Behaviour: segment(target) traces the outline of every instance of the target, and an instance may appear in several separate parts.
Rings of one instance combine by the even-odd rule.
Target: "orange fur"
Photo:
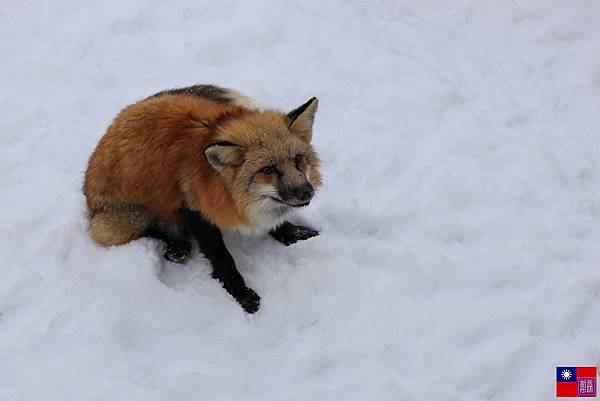
[[[146,99],[127,107],[115,118],[90,158],[85,177],[84,191],[90,217],[90,232],[96,241],[105,245],[121,244],[140,237],[153,224],[168,225],[176,231],[182,230],[178,209],[185,206],[201,212],[205,218],[220,228],[233,229],[240,227],[252,227],[253,221],[247,209],[255,200],[247,198],[242,191],[235,191],[235,186],[240,187],[242,180],[238,179],[243,173],[234,168],[227,168],[219,171],[210,165],[204,150],[219,141],[231,141],[244,146],[244,157],[259,158],[265,146],[277,149],[282,158],[294,157],[289,149],[290,135],[297,135],[288,131],[289,122],[284,114],[272,111],[262,111],[218,102],[187,94],[166,94]],[[316,154],[310,149],[306,151],[311,155],[310,180],[316,188],[321,183]],[[307,147],[310,140],[306,133],[298,132],[296,147]],[[256,182],[272,183],[273,178],[256,174]],[[307,163],[303,161],[302,172],[307,171]]]
[[[229,228],[248,223],[247,216],[235,206],[219,174],[210,167],[204,156],[204,149],[215,140],[215,135],[209,128],[211,124],[230,115],[241,115],[247,111],[238,107],[219,104],[199,97],[179,95],[148,99],[125,108],[114,121],[90,158],[86,174],[84,188],[91,217],[106,208],[123,205],[135,205],[142,206],[163,221],[179,225],[178,210],[186,201],[190,206],[209,212],[207,217],[219,226]]]

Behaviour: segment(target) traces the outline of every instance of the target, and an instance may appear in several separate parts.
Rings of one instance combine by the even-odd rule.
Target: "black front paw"
[[[244,310],[248,313],[252,314],[258,311],[260,306],[260,297],[250,288],[246,287],[245,289],[236,295],[234,297]]]
[[[318,231],[308,227],[296,225],[286,222],[276,229],[270,232],[270,233],[273,238],[287,246],[295,243],[301,240],[305,240],[318,235],[319,233]]]
[[[236,300],[247,313],[255,313],[260,308],[260,297],[250,288],[246,286],[242,278],[237,276],[230,277],[226,280],[223,280],[217,277],[218,280],[222,282],[224,287],[229,294],[233,296]]]

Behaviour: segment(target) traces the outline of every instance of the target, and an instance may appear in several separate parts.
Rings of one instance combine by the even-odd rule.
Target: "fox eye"
[[[274,166],[266,166],[261,169],[260,172],[264,174],[271,174],[275,172],[275,170]]]
[[[299,154],[294,157],[294,161],[297,166],[300,164],[303,158],[303,156]]]

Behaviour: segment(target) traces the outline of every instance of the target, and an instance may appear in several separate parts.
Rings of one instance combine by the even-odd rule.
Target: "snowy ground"
[[[549,400],[553,399],[555,365],[600,365],[600,4],[596,1],[326,1],[270,2],[10,1],[0,1],[0,206],[0,400]],[[122,107],[159,90],[196,83],[213,83],[239,88],[266,104],[289,110],[316,95],[320,100],[314,143],[322,156],[326,186],[300,218],[320,228],[321,237],[287,248],[267,238],[226,238],[246,280],[262,297],[261,313],[249,317],[209,275],[209,266],[199,255],[184,267],[163,263],[157,242],[146,239],[111,249],[98,248],[87,236],[82,180],[87,159],[112,118]]]

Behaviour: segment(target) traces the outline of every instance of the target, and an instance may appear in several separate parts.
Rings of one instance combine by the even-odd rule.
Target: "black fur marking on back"
[[[157,98],[166,95],[192,95],[220,103],[227,104],[232,104],[232,99],[227,96],[228,92],[224,89],[213,85],[194,85],[188,87],[166,90],[156,93],[148,98]]]
[[[290,127],[291,125],[308,107],[308,106],[317,98],[313,97],[304,104],[297,108],[289,112],[287,115],[290,121],[289,123]]]
[[[236,144],[229,141],[221,141],[213,143],[206,148],[208,149],[209,147],[216,146],[236,146],[241,147],[241,145]]]

